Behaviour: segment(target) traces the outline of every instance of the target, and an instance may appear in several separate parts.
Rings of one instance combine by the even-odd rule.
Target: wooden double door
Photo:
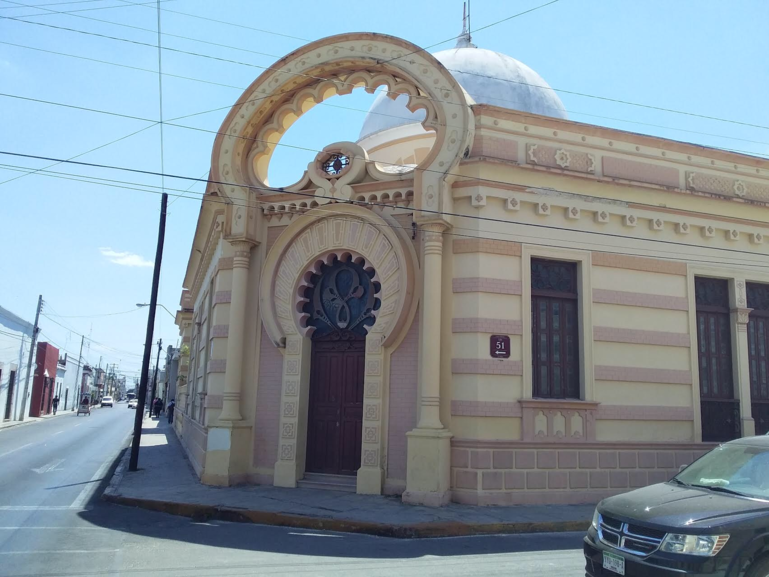
[[[322,340],[313,341],[309,397],[306,470],[310,472],[330,474],[355,475],[360,467],[363,411],[365,351],[365,337],[351,337],[347,340]]]

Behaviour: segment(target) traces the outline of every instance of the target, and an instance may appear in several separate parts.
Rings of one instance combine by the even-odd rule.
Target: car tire
[[[757,562],[753,564],[747,572],[745,577],[769,577],[769,557],[764,557]]]

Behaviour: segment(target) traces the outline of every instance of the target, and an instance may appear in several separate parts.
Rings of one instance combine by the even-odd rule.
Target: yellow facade
[[[769,163],[753,157],[476,103],[437,60],[404,40],[373,34],[351,34],[320,40],[294,52],[258,78],[230,111],[215,143],[207,195],[202,204],[177,321],[189,353],[178,392],[176,428],[203,482],[220,485],[247,482],[292,487],[318,482],[317,472],[331,470],[351,478],[362,494],[397,493],[410,503],[441,505],[451,500],[469,504],[579,503],[662,480],[708,448],[717,431],[701,416],[714,407],[732,416],[734,434],[755,434],[748,339],[750,293],[769,283],[766,234],[769,229]],[[410,108],[425,111],[422,131],[405,129],[361,143],[330,143],[293,187],[271,189],[265,179],[272,151],[292,122],[315,103],[360,86],[410,95]],[[315,297],[331,270],[357,270],[378,308],[367,310],[373,324],[351,337],[360,340],[357,398],[343,407],[357,434],[324,432],[319,415],[320,325]],[[730,390],[717,408],[702,377],[703,314],[702,279],[722,280],[726,327],[719,334],[719,377]],[[355,469],[317,454],[341,436],[341,461],[352,453]],[[492,357],[493,335],[509,337],[509,357]],[[556,274],[574,274],[562,291]],[[335,158],[347,163],[338,170],[328,166]],[[352,289],[345,303],[357,306]]]

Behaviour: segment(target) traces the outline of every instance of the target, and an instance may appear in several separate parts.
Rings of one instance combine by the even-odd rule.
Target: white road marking
[[[66,510],[70,510],[74,508],[70,506],[0,506],[0,511],[49,511]]]
[[[55,433],[53,433],[55,434],[51,436],[54,436],[58,435],[60,434],[64,432],[65,431],[60,431]]]
[[[22,449],[30,446],[34,444],[35,443],[29,443],[12,450],[6,452],[2,454],[0,454],[0,458],[6,456]]]
[[[94,550],[46,550],[42,551],[38,550],[18,551],[14,551],[0,552],[0,555],[20,555],[43,554],[56,554],[65,553],[86,554],[109,553],[114,553],[120,550],[116,549],[96,549]]]
[[[92,485],[95,481],[103,479],[109,469],[114,462],[116,455],[112,453],[97,470],[72,504],[70,508],[77,509],[83,508],[92,491],[96,488]],[[121,450],[127,439],[132,433],[131,431],[126,437],[124,441],[120,443]]]
[[[41,467],[33,469],[31,470],[39,474],[41,474],[56,471],[61,469],[56,469],[60,464],[64,462],[64,459],[59,459],[51,462]]]
[[[101,530],[104,528],[98,527],[73,527],[69,526],[65,527],[39,526],[21,526],[17,527],[5,526],[1,526],[0,530],[10,530],[14,531],[19,530],[84,530]],[[68,507],[65,509],[69,509]]]

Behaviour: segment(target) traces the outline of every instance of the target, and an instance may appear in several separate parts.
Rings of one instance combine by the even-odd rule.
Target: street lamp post
[[[172,312],[163,305],[161,303],[157,303],[156,306],[159,306],[163,308],[170,315],[175,319],[176,317]],[[136,303],[136,306],[139,308],[150,306],[150,304],[148,303]]]

